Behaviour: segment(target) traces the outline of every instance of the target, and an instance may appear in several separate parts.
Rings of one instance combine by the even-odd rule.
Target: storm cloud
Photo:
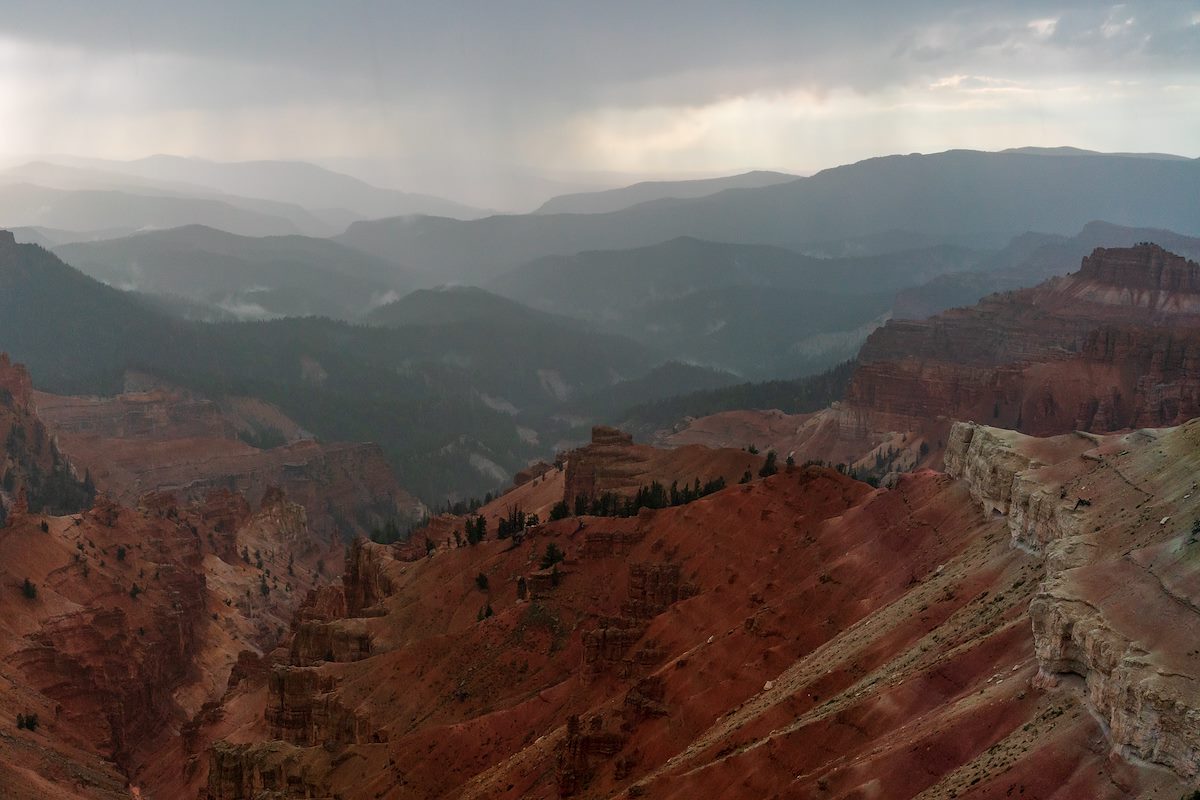
[[[990,3],[622,2],[560,2],[399,2],[8,3],[0,20],[0,156],[61,152],[122,159],[162,152],[230,159],[275,158],[418,160],[436,164],[536,165],[550,173],[702,174],[757,167],[807,171],[880,153],[1061,144],[1108,150],[1166,151],[1200,156],[1200,5],[1178,1],[1114,5],[1034,2]]]

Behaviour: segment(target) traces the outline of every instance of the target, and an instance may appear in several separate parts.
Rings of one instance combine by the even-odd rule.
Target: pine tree
[[[565,554],[558,546],[555,542],[549,542],[546,547],[541,563],[541,569],[548,569],[561,562],[565,559]]]

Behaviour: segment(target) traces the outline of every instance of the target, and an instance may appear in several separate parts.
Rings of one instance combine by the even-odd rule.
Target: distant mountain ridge
[[[671,181],[646,181],[614,189],[561,195],[550,199],[533,213],[538,214],[573,213],[604,213],[621,210],[641,203],[664,199],[684,199],[708,196],[727,189],[742,188],[756,188],[796,180],[799,176],[778,172],[758,170],[717,178]]]
[[[139,372],[217,400],[230,395],[262,399],[325,441],[377,442],[403,485],[432,505],[440,505],[447,497],[493,490],[533,459],[551,455],[559,431],[570,426],[553,418],[567,404],[646,373],[664,360],[658,353],[629,339],[590,331],[586,327],[504,301],[492,314],[465,314],[460,321],[389,328],[355,325],[315,317],[218,324],[195,323],[156,311],[144,298],[98,283],[39,246],[16,243],[11,233],[0,231],[0,348],[27,364],[38,388],[59,394],[114,395],[123,391],[129,371]]]
[[[1005,149],[999,152],[1038,155],[1113,156],[1181,161],[1195,160],[1187,157],[1173,154],[1150,152],[1106,152],[1089,150],[1070,146],[1044,147],[1027,146],[1023,147]]]
[[[62,243],[108,237],[107,231],[127,233],[200,224],[248,236],[299,234],[324,237],[338,234],[354,221],[372,218],[429,214],[465,219],[481,218],[490,212],[434,196],[378,187],[357,178],[302,161],[222,162],[162,155],[128,161],[50,155],[0,170],[0,228],[38,227],[63,232],[41,242]]]
[[[403,258],[412,266],[437,273],[442,280],[484,281],[518,265],[544,256],[647,246],[684,235],[724,242],[767,244],[802,249],[805,244],[900,230],[956,241],[969,234],[1008,237],[1031,229],[1071,235],[1091,220],[1104,219],[1119,225],[1168,228],[1185,234],[1200,233],[1200,217],[1195,214],[1196,197],[1200,197],[1200,161],[1102,155],[1086,157],[954,150],[936,154],[886,156],[826,170],[809,177],[755,189],[731,189],[698,199],[656,201],[605,214],[564,214],[491,217],[467,222],[431,217],[354,222],[338,240],[384,258]]]
[[[84,163],[117,172],[158,180],[174,181],[207,187],[231,194],[296,204],[315,210],[342,208],[366,218],[416,214],[428,214],[468,219],[486,215],[486,211],[434,196],[381,188],[354,177],[303,161],[255,161],[225,162],[160,154],[130,161],[80,160]]]
[[[131,231],[172,228],[184,225],[199,224],[246,236],[265,236],[294,234],[299,232],[297,225],[284,217],[239,207],[223,200],[199,197],[151,195],[109,190],[59,190],[27,183],[0,184],[0,228],[37,227],[75,231],[92,231],[115,229]]]
[[[906,287],[947,271],[958,271],[979,262],[982,255],[960,247],[938,246],[876,256],[834,259],[817,258],[772,245],[736,244],[683,236],[659,243],[631,249],[586,251],[567,256],[550,256],[526,263],[492,279],[487,285],[495,291],[538,307],[600,320],[630,308],[701,291],[737,286],[789,288],[850,294],[870,293]]]
[[[556,322],[572,327],[584,327],[578,321],[567,317],[536,310],[515,300],[472,286],[440,286],[435,288],[419,289],[371,311],[363,320],[370,324],[396,327],[407,325],[442,325],[478,321],[494,317],[527,318]]]
[[[1167,230],[1148,228],[1130,228],[1098,221],[1089,223],[1074,237],[1030,233],[1014,239],[1008,247],[984,261],[976,271],[943,274],[921,285],[902,290],[896,295],[892,314],[899,319],[921,319],[953,307],[970,305],[991,293],[1033,286],[1048,278],[1069,273],[1081,259],[1097,247],[1129,247],[1144,241],[1152,241],[1176,253],[1192,259],[1200,259],[1200,238],[1189,237]]]
[[[55,247],[55,253],[87,274],[112,286],[181,299],[221,309],[237,318],[255,319],[317,315],[352,320],[425,282],[424,277],[327,239],[298,236],[244,237],[201,225],[188,226],[93,242],[82,242]]]
[[[735,373],[744,379],[787,378],[817,372],[853,356],[872,326],[879,324],[891,306],[894,291],[922,283],[939,274],[973,269],[983,254],[949,245],[865,258],[823,259],[768,245],[731,244],[681,237],[655,245],[627,250],[589,251],[566,257],[545,257],[521,266],[491,281],[490,289],[545,311],[573,316],[611,332],[618,332],[659,348],[675,359]]]
[[[120,173],[96,168],[71,166],[35,160],[0,172],[0,185],[28,184],[61,192],[77,192],[86,191],[115,192],[145,198],[161,197],[179,200],[211,200],[246,211],[286,220],[298,232],[310,235],[328,236],[340,232],[350,220],[346,216],[315,211],[292,202],[242,196],[195,184]],[[130,228],[160,227],[131,220]]]

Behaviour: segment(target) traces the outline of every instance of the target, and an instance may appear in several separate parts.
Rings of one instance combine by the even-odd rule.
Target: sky
[[[119,159],[166,153],[230,160],[270,158],[343,159],[535,168],[550,174],[702,175],[765,167],[804,173],[884,153],[1065,145],[1109,151],[1158,151],[1200,157],[1200,2],[1091,3],[1073,2],[721,2],[656,0],[588,2],[370,2],[109,0],[105,3],[6,0],[0,23],[0,158],[50,152]]]

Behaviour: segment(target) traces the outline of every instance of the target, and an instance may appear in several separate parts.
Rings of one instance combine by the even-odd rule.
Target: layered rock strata
[[[1128,428],[1178,425],[1200,413],[1200,266],[1149,243],[1129,248],[1098,248],[1070,275],[1052,279],[1035,287],[988,296],[972,307],[949,310],[925,320],[893,320],[870,335],[857,357],[858,364],[844,400],[828,410],[809,415],[782,415],[777,412],[732,412],[698,420],[666,440],[673,445],[696,443],[718,446],[748,441],[805,459],[847,464],[869,473],[880,450],[909,450],[917,464],[938,467],[951,420],[968,420],[1046,437],[1078,430],[1102,433]]]
[[[88,471],[99,489],[125,504],[132,504],[149,491],[169,492],[185,500],[200,500],[213,490],[228,490],[244,496],[257,506],[271,488],[279,488],[308,511],[308,526],[326,538],[367,532],[390,521],[406,524],[423,516],[424,507],[398,485],[381,449],[375,444],[323,443],[305,437],[296,425],[273,408],[252,409],[258,417],[270,414],[271,423],[291,435],[278,446],[259,448],[246,441],[248,400],[235,398],[228,403],[244,411],[231,413],[218,403],[177,390],[161,388],[109,398],[78,398],[36,393],[37,408],[78,472]]]
[[[1105,720],[1112,741],[1125,755],[1164,765],[1189,781],[1200,777],[1200,659],[1194,632],[1200,629],[1200,533],[1200,518],[1194,517],[1195,470],[1200,467],[1200,419],[1172,429],[1097,437],[1076,434],[1045,441],[975,425],[955,425],[946,456],[947,471],[970,484],[972,496],[986,511],[1004,515],[1013,541],[1044,556],[1047,574],[1029,608],[1039,669],[1036,684],[1052,688],[1066,675],[1082,678],[1085,701]]]

